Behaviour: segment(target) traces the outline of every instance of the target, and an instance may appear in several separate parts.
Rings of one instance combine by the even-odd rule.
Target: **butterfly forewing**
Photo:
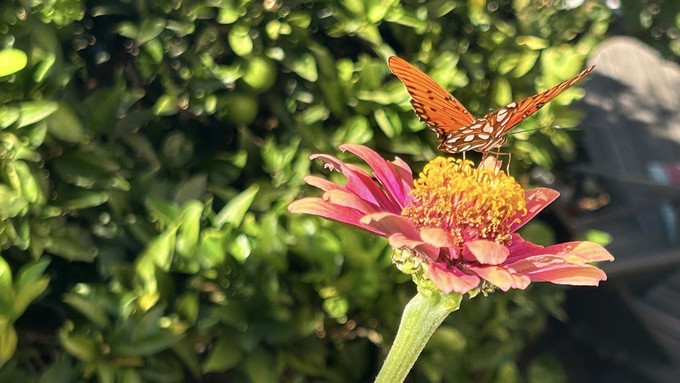
[[[570,79],[534,96],[529,97],[517,103],[513,102],[495,112],[490,113],[481,119],[475,119],[462,104],[427,75],[406,61],[393,55],[388,61],[389,68],[404,84],[412,98],[411,103],[418,117],[437,133],[440,142],[439,149],[446,152],[453,153],[464,152],[468,150],[474,150],[485,153],[504,144],[506,132],[537,111],[547,103],[587,75],[594,69],[593,65]]]
[[[589,74],[594,68],[594,66],[590,66],[575,76],[545,91],[533,96],[527,98],[517,103],[512,103],[497,111],[486,116],[485,118],[496,122],[503,131],[506,132],[533,114],[564,91]]]
[[[438,133],[440,137],[473,123],[475,119],[460,102],[427,75],[406,61],[393,55],[388,61],[388,65],[393,74],[395,74],[406,87],[412,99],[411,103],[418,117],[430,127]]]

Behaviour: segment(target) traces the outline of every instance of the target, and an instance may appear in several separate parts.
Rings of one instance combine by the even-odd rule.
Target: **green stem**
[[[374,383],[398,383],[403,382],[423,349],[434,332],[448,315],[459,308],[462,296],[453,294],[445,295],[434,293],[424,294],[420,292],[406,305],[396,337],[385,361]]]

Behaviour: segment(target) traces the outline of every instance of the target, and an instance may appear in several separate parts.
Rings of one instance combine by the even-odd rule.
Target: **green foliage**
[[[575,73],[606,31],[611,14],[597,1],[586,1],[581,7],[569,10],[545,1],[320,1],[176,0],[8,1],[0,11],[0,359],[0,381],[176,382],[210,380],[241,382],[369,381],[374,376],[395,333],[402,308],[414,292],[410,280],[392,266],[386,243],[359,231],[314,218],[288,215],[285,207],[302,193],[314,193],[302,184],[310,171],[309,154],[315,152],[336,153],[340,142],[367,143],[390,156],[397,154],[415,165],[434,156],[435,138],[413,114],[404,87],[386,68],[386,56],[397,53],[423,68],[479,115],[510,100],[529,96]],[[527,375],[515,364],[520,352],[541,330],[548,312],[558,316],[559,290],[533,287],[528,291],[474,298],[442,326],[412,373],[413,381],[537,381],[555,372],[549,364],[537,364]],[[546,166],[573,149],[564,129],[530,130],[512,137],[514,173],[536,164]],[[579,120],[565,105],[582,94],[574,88],[522,125],[522,131],[556,125],[573,128]]]
[[[680,4],[672,1],[652,0],[622,0],[615,12],[619,19],[618,28],[615,32],[632,35],[658,50],[666,57],[677,62],[680,55]]]

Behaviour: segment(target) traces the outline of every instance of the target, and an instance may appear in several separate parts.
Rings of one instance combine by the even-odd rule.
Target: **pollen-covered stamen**
[[[420,228],[432,227],[444,229],[451,233],[457,246],[461,246],[464,242],[477,239],[492,239],[499,243],[507,245],[510,239],[510,226],[517,212],[525,211],[525,198],[523,189],[514,179],[502,171],[484,167],[474,168],[472,162],[458,159],[438,157],[427,164],[414,184],[412,202],[401,212]]]

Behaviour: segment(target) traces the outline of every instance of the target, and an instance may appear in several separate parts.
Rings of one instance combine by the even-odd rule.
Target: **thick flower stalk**
[[[316,215],[359,227],[388,238],[390,244],[395,250],[394,261],[400,269],[411,274],[420,287],[431,285],[440,292],[464,294],[480,288],[485,291],[497,288],[506,291],[512,288],[524,289],[532,282],[547,282],[570,285],[596,285],[607,277],[603,271],[588,263],[613,260],[612,255],[599,245],[591,242],[572,242],[543,247],[524,240],[516,231],[559,196],[558,192],[548,188],[537,188],[524,191],[516,181],[500,169],[500,164],[491,156],[477,168],[469,161],[438,157],[427,164],[415,182],[410,169],[402,160],[386,161],[369,148],[359,145],[347,144],[339,147],[356,155],[366,162],[373,171],[372,175],[356,165],[346,164],[329,155],[314,155],[311,159],[322,159],[328,168],[341,172],[348,179],[343,186],[319,177],[309,176],[304,181],[324,191],[323,197],[306,198],[293,202],[289,207],[290,212]]]

